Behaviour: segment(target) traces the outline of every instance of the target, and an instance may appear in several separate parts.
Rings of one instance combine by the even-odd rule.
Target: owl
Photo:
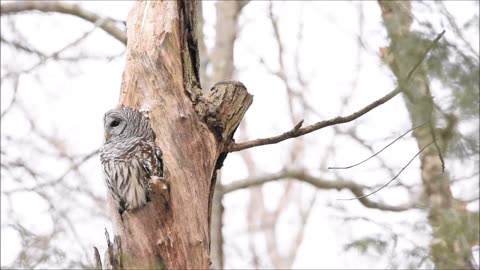
[[[149,199],[148,194],[148,188],[150,177],[163,175],[163,166],[160,149],[154,145],[155,135],[151,127],[148,119],[141,112],[128,108],[123,107],[118,109],[113,109],[107,112],[104,117],[105,141],[104,145],[100,148],[100,158],[104,174],[107,191],[110,195],[120,213],[124,211],[139,208],[145,205]]]

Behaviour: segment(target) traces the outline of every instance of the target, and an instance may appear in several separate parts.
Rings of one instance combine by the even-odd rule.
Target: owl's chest
[[[154,155],[154,150],[155,148],[153,142],[146,140],[137,139],[139,140],[133,140],[122,142],[112,143],[106,144],[102,147],[100,155],[100,159],[104,162],[109,162],[113,161],[122,162],[128,162],[133,159],[140,160],[150,160]]]

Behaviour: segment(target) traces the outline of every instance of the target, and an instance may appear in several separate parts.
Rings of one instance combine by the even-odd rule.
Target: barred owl
[[[100,151],[100,158],[108,191],[120,213],[126,210],[139,208],[145,205],[149,199],[148,196],[148,184],[151,176],[162,176],[162,162],[160,149],[154,145],[155,136],[151,128],[149,120],[140,112],[129,108],[121,108],[108,111],[104,116],[105,142]]]

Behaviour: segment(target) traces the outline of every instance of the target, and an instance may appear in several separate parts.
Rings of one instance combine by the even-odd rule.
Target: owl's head
[[[106,141],[115,140],[133,137],[143,137],[148,138],[152,136],[153,132],[151,128],[149,120],[139,111],[124,107],[110,110],[104,115],[104,121],[105,137]]]

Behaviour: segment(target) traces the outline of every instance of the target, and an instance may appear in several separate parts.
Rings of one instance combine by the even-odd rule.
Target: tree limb
[[[346,166],[341,166],[337,167],[333,166],[332,167],[328,167],[328,169],[349,169],[351,168],[362,164],[369,160],[378,155],[382,152],[387,148],[396,142],[415,129],[423,126],[426,123],[422,123],[422,124],[416,126],[410,129],[406,132],[404,133],[388,144],[380,150],[376,152],[374,152],[374,154],[363,160],[352,165]]]
[[[399,212],[420,207],[417,204],[413,203],[403,205],[395,206],[373,201],[366,197],[364,197],[365,193],[364,190],[369,188],[366,186],[358,184],[351,181],[339,180],[336,181],[328,180],[312,176],[302,171],[290,170],[292,171],[287,170],[253,179],[252,178],[236,181],[230,184],[223,186],[221,190],[224,194],[242,189],[249,188],[255,186],[262,185],[266,183],[284,179],[295,179],[312,185],[320,189],[334,189],[338,190],[347,189],[349,190],[358,197],[360,202],[367,208],[372,208],[386,211]]]
[[[423,61],[428,53],[438,42],[445,32],[443,30],[433,41],[419,60],[410,71],[404,80],[392,91],[383,97],[371,103],[362,109],[347,116],[340,116],[329,120],[321,121],[303,128],[299,128],[296,126],[291,130],[280,135],[268,138],[263,138],[245,142],[231,144],[228,150],[230,152],[240,151],[246,149],[258,146],[273,144],[289,139],[298,137],[332,125],[340,124],[353,121],[377,107],[385,103],[403,91],[413,74]]]
[[[50,1],[20,1],[18,2],[13,2],[1,4],[0,9],[0,14],[1,16],[19,13],[29,11],[38,11],[48,13],[54,12],[76,16],[90,22],[95,24],[98,20],[104,20],[99,27],[119,41],[126,45],[127,39],[124,31],[116,26],[116,22],[110,18],[105,18],[97,14],[87,10],[76,4],[72,4],[64,2]]]

